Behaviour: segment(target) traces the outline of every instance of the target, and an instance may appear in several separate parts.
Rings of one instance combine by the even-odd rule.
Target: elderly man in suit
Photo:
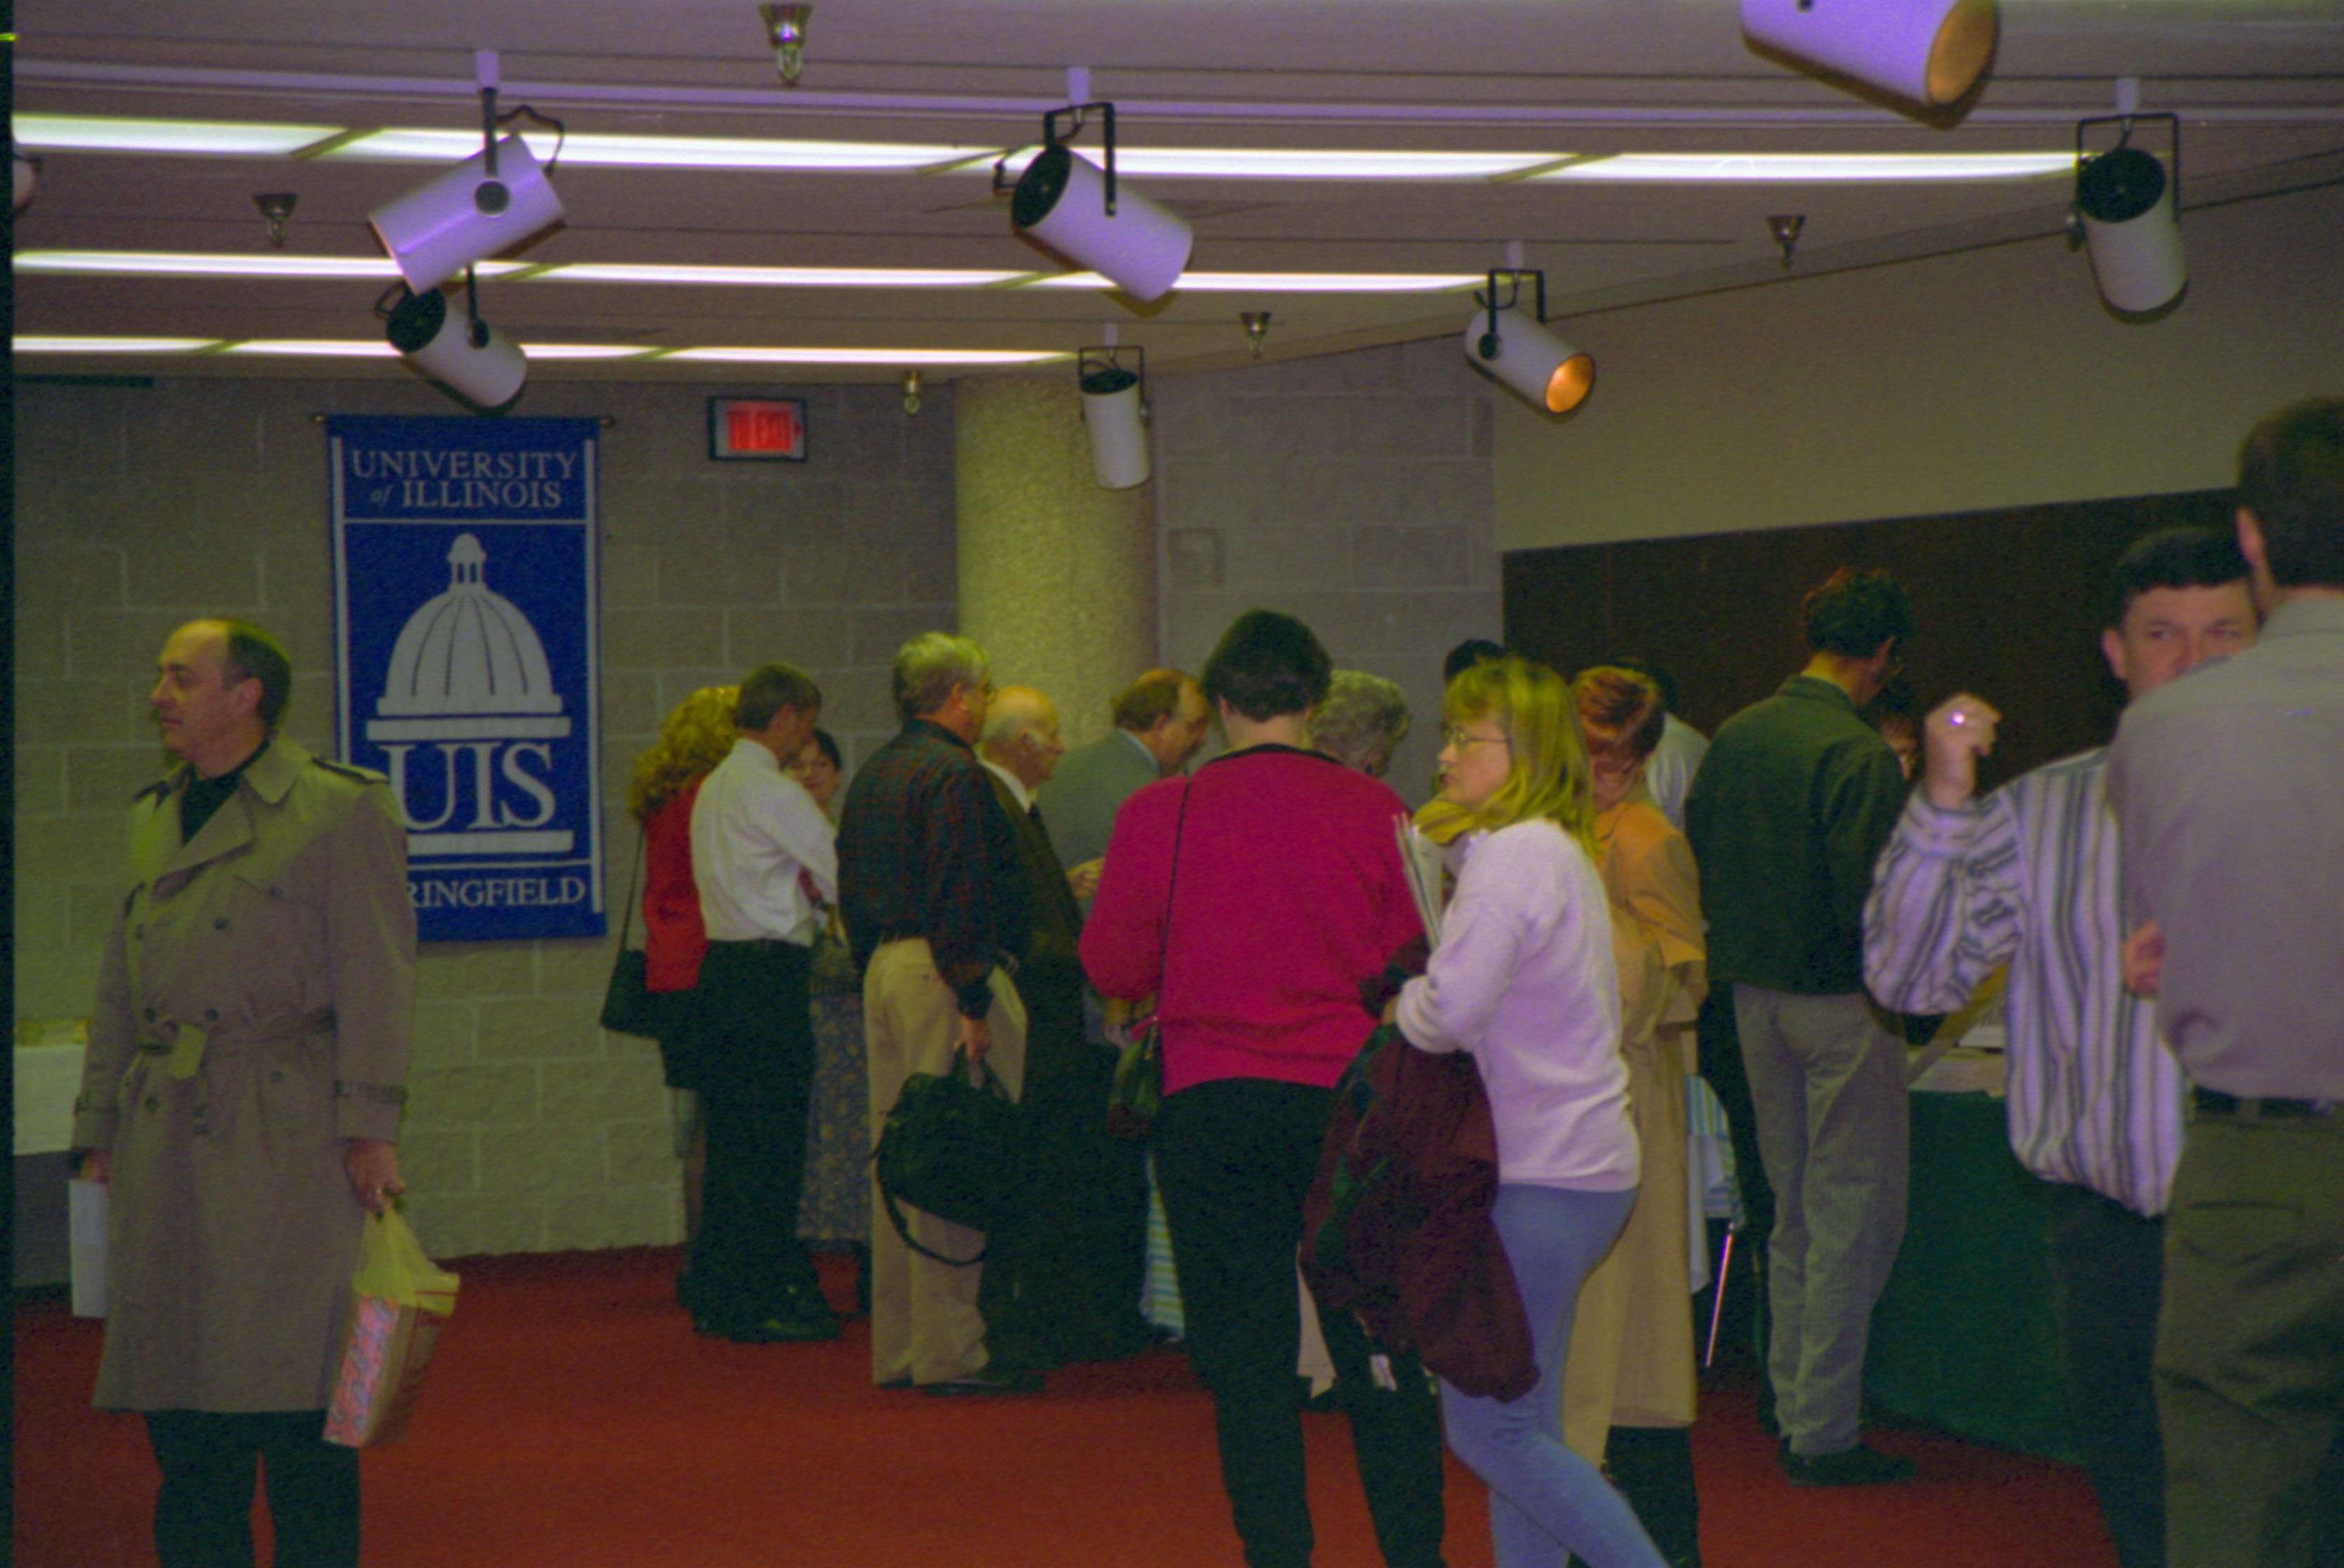
[[[142,1412],[161,1477],[153,1527],[163,1568],[251,1568],[255,1481],[264,1476],[278,1563],[357,1568],[360,1538],[358,1452],[325,1442],[322,1426],[338,1372],[339,1333],[365,1218],[404,1190],[393,1146],[405,1098],[416,936],[401,814],[381,776],[315,757],[278,733],[290,694],[290,661],[268,632],[239,621],[200,620],[177,628],[162,648],[150,703],[166,748],[183,766],[137,796],[131,809],[128,886],[108,933],[75,1127],[86,1177],[109,1185],[110,1310],[94,1401],[99,1408]]]
[[[1042,1365],[1112,1359],[1147,1348],[1155,1341],[1137,1311],[1146,1186],[1139,1150],[1107,1134],[1106,1120],[1115,1053],[1086,1036],[1082,971],[1076,949],[1082,919],[1079,902],[1096,886],[1096,860],[1078,866],[1071,878],[1056,850],[1033,792],[1051,778],[1066,750],[1055,706],[1037,689],[1012,686],[996,693],[980,739],[979,754],[1013,829],[1033,920],[1031,937],[1020,959],[1015,983],[1029,1015],[1023,1126],[1026,1141],[1025,1198],[1018,1227],[1014,1282],[996,1281],[985,1304],[1003,1317],[995,1335]]]

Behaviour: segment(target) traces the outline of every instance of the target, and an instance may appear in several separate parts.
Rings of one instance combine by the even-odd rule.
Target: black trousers
[[[1191,1357],[1213,1400],[1223,1480],[1248,1568],[1307,1568],[1314,1540],[1305,1493],[1305,1462],[1297,1382],[1299,1317],[1296,1268],[1303,1202],[1315,1172],[1332,1091],[1270,1081],[1230,1080],[1192,1086],[1168,1098],[1155,1128],[1155,1154],[1182,1293]],[[1349,1313],[1329,1313],[1321,1324],[1345,1393],[1359,1472],[1383,1557],[1390,1568],[1438,1568],[1444,1526],[1441,1439],[1437,1396],[1413,1358],[1394,1358],[1395,1392],[1374,1388],[1364,1335]]]
[[[1036,1366],[1103,1360],[1134,1353],[1156,1342],[1137,1308],[1146,1269],[1147,1181],[1142,1147],[1107,1133],[1106,1112],[1116,1059],[1113,1049],[1086,1040],[1080,972],[1053,975],[1029,964],[1015,979],[1029,1016],[1019,1126],[1023,1147],[1011,1267],[988,1258],[986,1283],[1014,1281],[1008,1302],[986,1293],[987,1342],[995,1354]]]
[[[267,1500],[275,1537],[274,1568],[357,1568],[359,1553],[359,1473],[358,1451],[323,1441],[323,1410],[232,1413],[174,1410],[146,1413],[150,1444],[162,1476],[155,1508],[154,1534],[160,1568],[252,1568],[257,1559],[249,1523],[258,1477],[265,1473]]]
[[[1699,1072],[1717,1096],[1726,1115],[1743,1223],[1735,1255],[1747,1260],[1756,1282],[1753,1323],[1753,1346],[1760,1370],[1759,1395],[1762,1423],[1772,1426],[1773,1400],[1771,1380],[1763,1372],[1769,1362],[1770,1322],[1764,1267],[1774,1221],[1774,1198],[1759,1151],[1753,1103],[1740,1044],[1731,984],[1713,983],[1697,1017],[1696,1039]]]
[[[783,942],[711,943],[699,980],[696,1018],[705,1135],[702,1224],[689,1262],[696,1314],[722,1328],[744,1327],[787,1312],[819,1289],[813,1262],[795,1233],[806,1155],[813,1055],[807,986],[809,949]]]
[[[2047,1183],[2050,1267],[2064,1396],[2087,1473],[2123,1568],[2162,1568],[2166,1561],[2163,1456],[2152,1370],[2163,1276],[2164,1221],[2143,1216],[2082,1186]]]

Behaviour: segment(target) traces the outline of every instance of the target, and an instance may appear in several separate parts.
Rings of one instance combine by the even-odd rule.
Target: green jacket
[[[1862,915],[1874,864],[1904,807],[1907,789],[1892,750],[1858,716],[1847,693],[1829,681],[1801,674],[1719,728],[1686,798],[1685,829],[1698,864],[1702,900],[1709,923],[1708,969],[1713,983],[1740,982],[1795,994],[1830,995],[1862,992]]]

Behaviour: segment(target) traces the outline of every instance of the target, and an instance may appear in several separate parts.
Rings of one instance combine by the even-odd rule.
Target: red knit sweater
[[[1374,1025],[1361,1010],[1358,986],[1421,931],[1395,847],[1394,824],[1407,808],[1389,787],[1317,754],[1270,745],[1219,757],[1190,779],[1161,781],[1130,797],[1116,819],[1096,897],[1082,934],[1081,957],[1094,985],[1105,995],[1136,1000],[1161,991],[1166,1093],[1221,1078],[1268,1079],[1330,1088]],[[1167,957],[1164,933],[1176,833],[1181,841]]]

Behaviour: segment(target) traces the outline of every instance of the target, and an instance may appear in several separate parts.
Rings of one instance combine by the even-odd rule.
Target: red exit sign
[[[803,398],[762,399],[712,397],[709,401],[710,456],[717,460],[805,461],[808,439]]]

